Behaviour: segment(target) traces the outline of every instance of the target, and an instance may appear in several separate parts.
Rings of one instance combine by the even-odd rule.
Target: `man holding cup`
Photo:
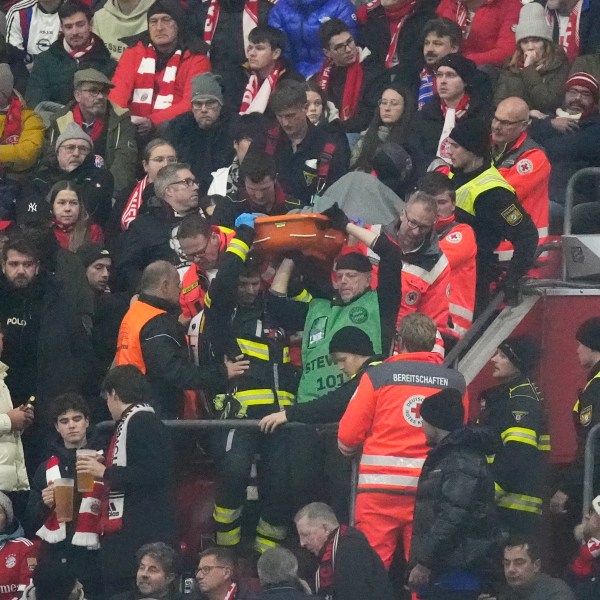
[[[80,581],[84,584],[88,598],[96,598],[101,590],[100,571],[98,565],[98,551],[91,548],[98,545],[99,531],[99,515],[101,486],[94,487],[94,481],[87,482],[76,475],[76,458],[82,451],[95,457],[100,446],[94,439],[88,440],[89,418],[89,409],[84,399],[79,395],[71,393],[56,397],[51,404],[51,417],[59,437],[52,448],[52,456],[38,467],[31,483],[31,490],[24,518],[24,526],[29,537],[36,535],[42,539],[42,551],[45,556],[51,556],[69,563]]]

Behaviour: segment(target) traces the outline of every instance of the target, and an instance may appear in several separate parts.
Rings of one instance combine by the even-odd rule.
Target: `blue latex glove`
[[[349,217],[349,221],[354,224],[360,227],[364,227],[366,223],[365,224],[365,220],[359,217]]]
[[[244,225],[254,229],[255,223],[255,215],[251,213],[243,213],[237,217],[235,221],[235,226],[236,228]]]

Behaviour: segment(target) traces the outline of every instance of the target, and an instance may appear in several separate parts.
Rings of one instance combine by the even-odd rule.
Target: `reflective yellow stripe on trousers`
[[[495,483],[495,497],[497,506],[504,508],[526,512],[537,514],[541,514],[543,501],[539,498],[522,494],[510,493],[502,489],[498,483]]]

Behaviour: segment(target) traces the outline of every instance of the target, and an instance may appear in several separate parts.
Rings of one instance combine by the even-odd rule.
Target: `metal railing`
[[[587,515],[594,496],[594,491],[593,487],[594,483],[595,458],[597,441],[600,436],[600,422],[589,431],[586,439],[584,461],[583,497],[582,513],[584,517]]]

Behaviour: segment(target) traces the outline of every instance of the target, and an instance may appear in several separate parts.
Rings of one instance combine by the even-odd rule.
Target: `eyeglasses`
[[[580,97],[588,99],[591,99],[593,96],[592,92],[586,89],[581,90],[581,89],[580,89],[571,88],[567,89],[566,94],[572,97],[580,96]]]
[[[378,101],[378,106],[387,106],[398,107],[402,105],[404,101],[400,100],[394,100],[381,99],[379,100]]]
[[[216,110],[219,105],[220,105],[219,101],[215,100],[204,100],[206,101],[198,100],[192,101],[192,106],[199,109],[203,107],[209,110]]]
[[[203,248],[193,253],[185,253],[188,259],[193,261],[197,259],[201,258],[205,256],[209,246],[210,244],[211,238],[210,236]]]
[[[406,220],[407,226],[411,229],[418,229],[421,233],[426,233],[432,229],[432,225],[428,225],[422,224],[410,218],[404,209],[404,216]]]
[[[341,53],[347,49],[352,49],[355,45],[356,43],[353,37],[349,37],[345,42],[338,44],[337,44],[331,49],[335,52]]]
[[[213,566],[207,566],[199,567],[196,572],[197,576],[200,572],[204,575],[208,575],[214,569],[224,569],[229,568],[226,566],[215,565]]]
[[[87,155],[91,150],[89,146],[87,145],[68,144],[64,144],[58,147],[66,152],[72,154],[79,150],[79,153]]]
[[[95,89],[97,88],[93,88],[89,89],[82,89],[79,91],[87,93],[92,97],[95,98],[101,95],[104,96],[108,96],[110,92],[110,88]]]
[[[524,120],[520,120],[514,121],[500,119],[495,116],[494,116],[492,120],[493,123],[502,127],[507,127],[524,123],[528,121],[528,119]]]
[[[180,184],[184,185],[186,187],[191,187],[195,185],[198,185],[196,180],[197,179],[189,177],[191,178],[187,178],[173,182],[169,183],[168,186]]]

